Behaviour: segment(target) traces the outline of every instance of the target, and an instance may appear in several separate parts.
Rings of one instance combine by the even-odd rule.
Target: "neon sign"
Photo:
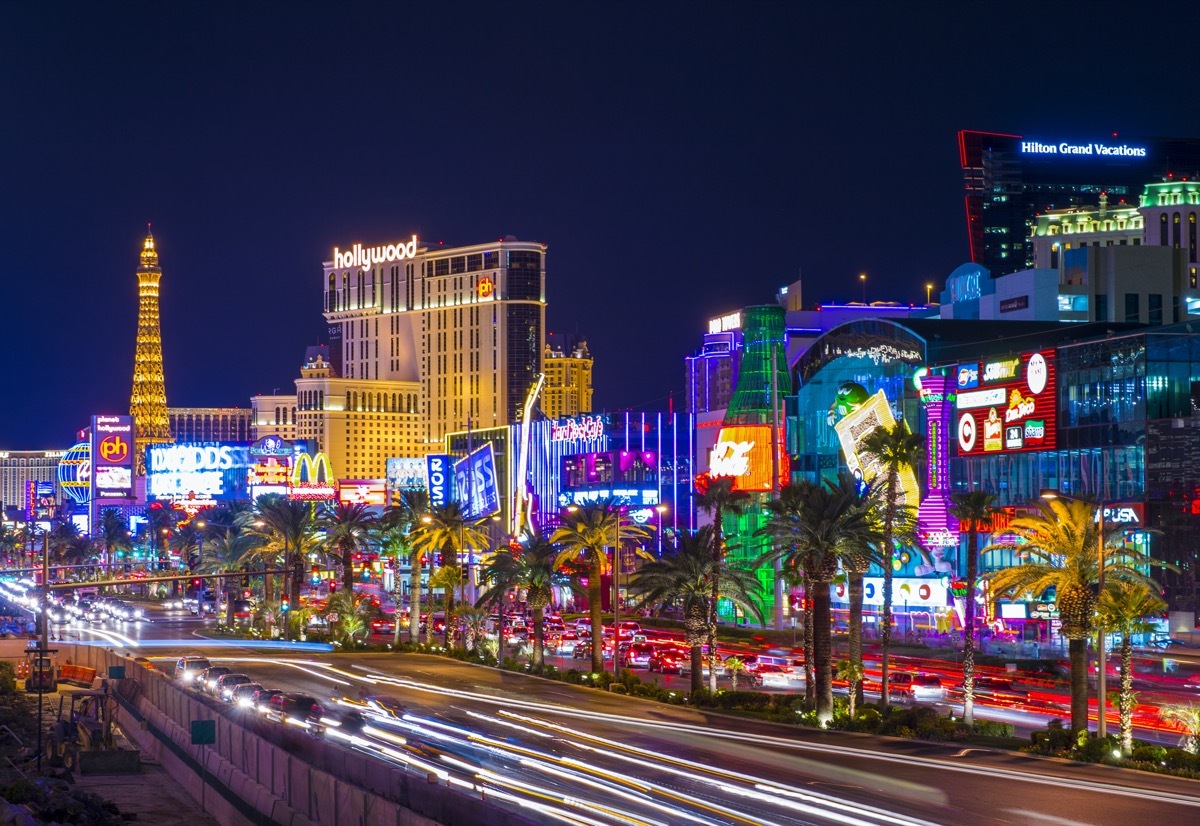
[[[486,299],[492,297],[495,289],[495,282],[488,276],[481,277],[477,284],[477,293],[479,298]]]
[[[716,444],[709,453],[709,472],[712,477],[730,477],[734,480],[733,489],[743,491],[770,491],[774,489],[771,427],[764,425],[722,426]],[[789,459],[782,445],[776,445],[780,479],[787,479],[789,472]]]
[[[741,328],[741,312],[736,312],[709,320],[709,333],[720,333]]]
[[[603,437],[605,433],[605,420],[599,416],[588,416],[580,419],[568,419],[561,422],[551,422],[550,442],[569,441],[592,441]]]
[[[343,254],[338,247],[334,247],[334,268],[349,268],[356,267],[368,269],[373,265],[414,258],[417,251],[417,237],[414,233],[410,241],[373,247],[364,247],[360,244],[355,244],[351,249]]]
[[[336,498],[337,490],[332,470],[327,456],[323,453],[317,453],[315,457],[303,452],[298,457],[292,469],[288,487],[288,497],[293,500],[310,501],[330,500]]]
[[[1130,146],[1125,144],[1111,145],[1094,142],[1082,144],[1071,144],[1063,141],[1057,144],[1047,144],[1036,141],[1021,141],[1021,153],[1037,155],[1098,156],[1118,158],[1146,158],[1148,153],[1146,147]]]
[[[431,454],[426,456],[426,479],[430,505],[438,507],[443,506],[450,502],[452,497],[450,485],[451,479],[451,457],[443,454]]]
[[[959,455],[1051,449],[1056,448],[1056,397],[1054,351],[1025,353],[1017,357],[988,362],[983,368],[981,383],[997,385],[977,390],[959,391],[956,404],[959,414],[957,438]]]
[[[951,426],[956,385],[961,382],[961,369],[958,376],[925,376],[921,378],[920,397],[926,416],[926,466],[927,496],[920,503],[917,514],[918,534],[924,547],[931,549],[957,548],[959,541],[958,524],[949,517],[949,484],[948,473],[949,451],[949,430]],[[947,564],[940,557],[918,568],[918,573],[944,570]]]
[[[720,442],[710,451],[710,473],[713,477],[730,476],[737,477],[749,474],[750,464],[750,452],[754,447],[756,442]]]
[[[982,379],[985,382],[992,382],[1010,380],[1016,376],[1020,365],[1020,359],[1013,359],[987,363],[984,368]]]

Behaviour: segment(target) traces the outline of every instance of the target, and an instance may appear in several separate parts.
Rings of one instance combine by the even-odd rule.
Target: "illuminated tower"
[[[133,381],[130,405],[130,414],[133,420],[135,441],[136,473],[140,476],[145,474],[145,451],[148,445],[173,442],[169,428],[164,378],[159,305],[159,283],[162,275],[153,237],[148,228],[140,258],[141,262],[137,272],[139,291],[139,305]]]

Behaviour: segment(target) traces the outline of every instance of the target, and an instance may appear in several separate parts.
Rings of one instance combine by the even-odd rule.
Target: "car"
[[[268,701],[266,715],[277,722],[289,722],[307,728],[311,717],[323,713],[323,708],[317,699],[310,695],[299,692],[285,692],[271,697]]]
[[[363,699],[364,706],[375,714],[386,717],[400,718],[407,713],[407,707],[398,699],[390,695],[369,695]]]
[[[204,671],[200,679],[196,681],[197,686],[207,693],[214,693],[219,679],[227,674],[232,673],[232,669],[225,666],[212,666]]]
[[[690,650],[672,645],[663,645],[656,648],[647,663],[647,671],[657,671],[662,673],[681,672],[683,661],[687,661],[690,669]]]
[[[249,619],[252,615],[255,607],[252,600],[238,599],[233,601],[233,607],[234,617],[238,619]]]
[[[253,708],[254,704],[253,698],[257,693],[263,689],[262,684],[255,682],[249,682],[234,686],[230,692],[229,700],[237,709],[246,710]]]
[[[554,653],[560,656],[572,655],[580,641],[578,634],[572,631],[564,631],[555,638],[552,646]]]
[[[281,689],[272,689],[260,688],[251,694],[251,705],[258,713],[264,713],[269,710],[271,699],[284,693]]]
[[[211,663],[206,657],[188,655],[178,658],[175,667],[175,678],[187,684],[194,683],[206,669],[211,668]]]
[[[372,634],[381,635],[393,635],[395,631],[395,620],[387,618],[382,618],[372,621],[370,625]]]
[[[894,694],[905,700],[917,702],[937,702],[945,700],[946,694],[940,678],[935,675],[928,675],[905,673],[901,672],[889,677],[889,694]]]
[[[239,685],[244,685],[254,681],[247,675],[239,673],[231,673],[218,678],[216,685],[212,692],[213,695],[226,702],[232,702],[233,699],[232,694],[234,688]]]
[[[645,667],[648,668],[649,661],[655,651],[654,646],[644,642],[639,643],[634,643],[624,650],[622,656],[622,664],[627,668]]]
[[[341,701],[336,701],[323,708],[318,705],[310,713],[307,719],[310,733],[317,737],[324,737],[332,729],[349,734],[359,734],[368,721],[361,710]]]

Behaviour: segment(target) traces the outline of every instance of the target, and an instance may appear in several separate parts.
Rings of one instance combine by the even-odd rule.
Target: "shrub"
[[[620,694],[627,694],[628,691],[625,685],[621,683],[609,682],[608,689],[611,693]]]
[[[1164,756],[1163,760],[1169,768],[1186,770],[1191,771],[1200,771],[1200,756],[1188,752],[1183,749],[1177,748],[1168,748]]]
[[[1155,745],[1144,745],[1134,748],[1131,757],[1132,761],[1143,762],[1148,762],[1157,764],[1165,761],[1167,754],[1167,748]]]
[[[16,692],[16,677],[14,665],[11,661],[0,661],[0,694],[10,694]]]
[[[1010,737],[1014,736],[1015,729],[1012,724],[988,720],[977,720],[974,724],[973,733],[980,736],[997,737]]]
[[[770,708],[772,701],[772,696],[764,693],[745,691],[720,691],[714,699],[715,705],[721,709],[734,710],[760,711]]]

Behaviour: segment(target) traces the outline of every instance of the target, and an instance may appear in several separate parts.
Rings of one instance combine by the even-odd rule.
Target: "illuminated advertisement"
[[[295,457],[289,478],[288,497],[293,500],[304,501],[325,501],[334,500],[337,496],[336,478],[333,473],[327,456],[323,453],[317,453],[314,457],[307,453],[301,453]]]
[[[248,470],[252,465],[250,446],[244,443],[183,443],[171,445],[152,445],[147,450],[147,500],[200,507],[206,507],[216,503],[248,499]]]
[[[276,435],[268,435],[252,443],[249,447],[250,464],[246,473],[250,499],[256,499],[260,496],[270,494],[288,495],[292,463],[292,456],[297,454],[297,447],[295,443],[287,441]]]
[[[463,517],[473,521],[500,512],[499,492],[497,484],[494,452],[492,443],[488,442],[467,456],[454,463],[454,481],[457,500],[462,504]]]
[[[938,579],[927,579],[899,577],[893,579],[893,606],[903,605],[910,609],[914,607],[927,608],[946,608],[950,605],[948,587]],[[883,605],[883,577],[864,577],[864,605],[879,606]],[[832,598],[842,601],[848,600],[848,586],[844,583],[839,583],[832,586]]]
[[[1054,351],[1035,352],[978,363],[978,389],[964,390],[962,378],[964,365],[959,365],[958,380],[959,390],[956,401],[958,453],[963,456],[1051,449],[1056,448],[1056,389]]]
[[[116,416],[93,416],[91,428],[91,446],[93,493],[94,498],[129,496],[133,490],[133,421],[129,415]]]
[[[429,504],[433,507],[442,507],[449,503],[453,498],[451,486],[453,470],[451,466],[452,457],[442,454],[431,454],[426,456],[426,486],[429,496]]]
[[[717,441],[709,455],[709,472],[712,477],[732,477],[734,490],[764,492],[771,491],[774,487],[772,475],[775,469],[772,454],[772,427],[765,425],[737,425],[721,427]],[[787,479],[790,473],[788,456],[781,444],[777,450],[779,479]]]
[[[571,441],[590,441],[599,439],[605,434],[607,423],[602,416],[585,416],[587,417],[565,419],[551,422],[550,442]]]
[[[866,390],[857,384],[847,383],[838,388],[838,396],[831,410],[831,415],[842,415],[834,426],[848,469],[857,477],[868,483],[875,481],[883,472],[883,468],[875,457],[860,450],[859,445],[864,438],[878,427],[893,428],[897,423],[883,389],[868,397]],[[910,467],[903,467],[899,474],[899,504],[911,507],[917,505],[919,498],[919,490],[915,474]]]
[[[90,501],[91,493],[91,477],[90,442],[80,442],[68,449],[60,461],[57,470],[59,485],[67,497],[77,504],[84,504]]]
[[[386,488],[384,480],[339,480],[337,498],[340,503],[349,505],[360,504],[383,507],[386,503]]]
[[[404,490],[420,490],[426,488],[426,461],[421,458],[387,458],[386,463],[386,480],[388,488],[393,491]]]
[[[54,484],[52,482],[29,480],[25,483],[24,511],[26,523],[37,519],[50,519],[54,518],[56,507]]]
[[[959,544],[958,522],[949,516],[949,431],[952,426],[958,386],[962,385],[964,377],[961,367],[956,377],[919,374],[916,380],[920,400],[926,416],[926,497],[922,500],[918,509],[918,535],[922,545],[933,553],[933,560],[917,568],[916,574],[951,572],[954,566],[944,560],[944,551],[934,554],[933,549],[957,548]],[[967,383],[978,378],[968,374]]]

